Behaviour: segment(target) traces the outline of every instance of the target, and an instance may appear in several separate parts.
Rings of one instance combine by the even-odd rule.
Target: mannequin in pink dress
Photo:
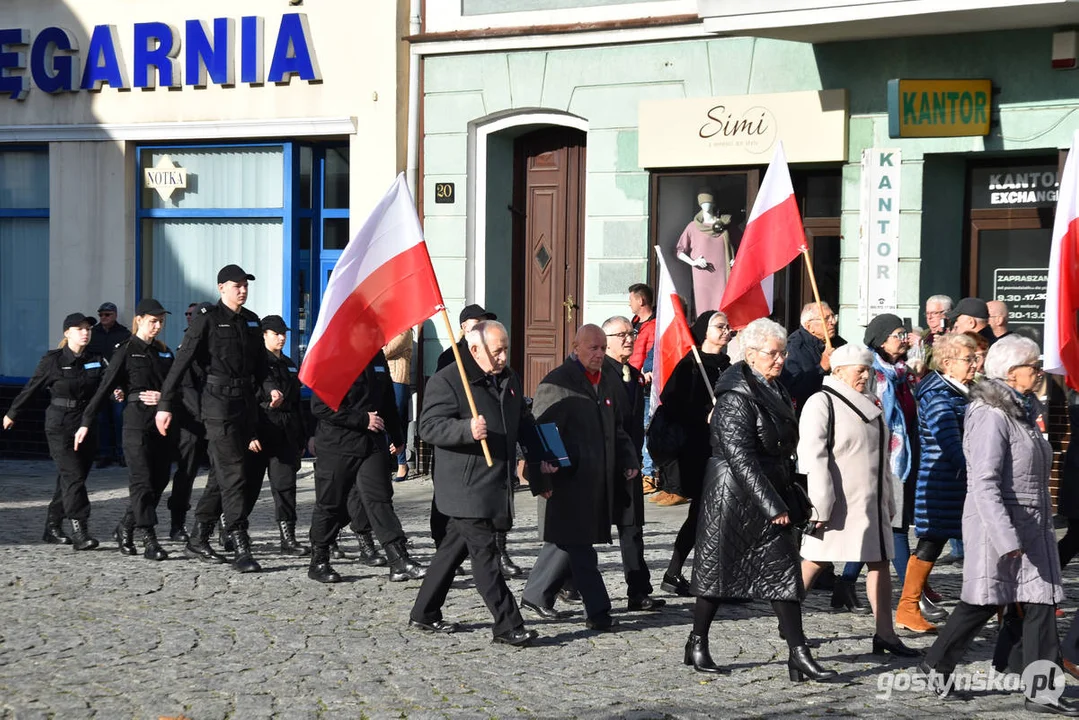
[[[727,228],[732,220],[730,215],[713,216],[714,202],[712,193],[703,189],[696,197],[701,210],[687,226],[680,237],[676,246],[677,258],[692,267],[694,313],[698,315],[709,310],[718,310],[729,274],[732,254]],[[720,233],[715,231],[724,227]]]

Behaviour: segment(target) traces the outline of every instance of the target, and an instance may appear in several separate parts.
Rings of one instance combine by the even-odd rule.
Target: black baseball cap
[[[99,307],[97,313],[107,312],[117,312],[117,307],[114,303],[110,302],[103,302]]]
[[[64,320],[63,329],[65,331],[69,328],[76,327],[86,321],[91,327],[97,324],[96,318],[77,312],[68,315]]]
[[[150,298],[145,298],[140,300],[136,307],[135,314],[140,316],[143,315],[155,315],[171,314],[171,312],[166,310],[156,299]]]
[[[290,329],[286,324],[283,318],[278,315],[270,315],[262,318],[261,323],[263,331],[272,331],[281,334],[287,333]]]
[[[986,301],[975,297],[968,297],[960,300],[956,306],[946,314],[949,320],[954,320],[962,315],[966,315],[976,319],[984,320],[988,320],[989,314]]]
[[[476,319],[477,320],[497,320],[496,314],[487,311],[481,306],[477,304],[471,304],[464,307],[459,316],[459,323],[463,324],[468,320]]]
[[[256,279],[254,275],[249,274],[236,264],[229,264],[219,270],[216,283],[221,284],[231,281],[238,282],[245,280],[252,281]]]

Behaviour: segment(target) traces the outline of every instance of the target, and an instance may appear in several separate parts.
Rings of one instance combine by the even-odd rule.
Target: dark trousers
[[[99,443],[98,450],[102,458],[119,459],[123,457],[122,442],[123,416],[124,402],[117,402],[110,398],[100,407],[97,416]]]
[[[681,575],[686,561],[695,544],[697,527],[699,515],[699,500],[691,499],[687,515],[674,541],[671,558],[666,572],[673,577]]]
[[[284,443],[271,447],[263,446],[263,450],[258,453],[248,452],[247,457],[248,467],[247,471],[252,479],[252,491],[248,498],[248,515],[258,498],[258,492],[261,488],[263,477],[268,474],[271,490],[275,505],[275,519],[279,522],[283,521],[293,523],[297,521],[296,504],[296,476],[301,464],[299,450]]]
[[[450,518],[445,536],[428,568],[411,613],[413,619],[430,622],[442,619],[441,610],[458,568],[466,557],[470,557],[472,572],[476,587],[494,619],[493,634],[498,635],[523,626],[523,620],[516,602],[501,573],[499,565],[499,553],[495,540],[496,531],[492,520],[478,519]]]
[[[193,485],[200,468],[208,458],[207,442],[204,433],[181,426],[178,432],[177,455],[177,465],[172,480],[172,489],[167,505],[174,519],[182,521],[190,506]],[[214,472],[211,466],[210,479],[216,488]]]
[[[639,525],[618,526],[618,532],[624,575],[627,586],[627,596],[632,599],[639,599],[652,594],[653,588],[650,581],[650,574],[644,556],[643,527]]]
[[[96,451],[94,439],[92,435],[80,447],[78,451],[74,450],[74,433],[62,430],[45,431],[50,454],[57,466],[58,473],[55,492],[47,512],[47,519],[50,524],[58,524],[64,517],[86,523],[90,514],[90,505],[86,488],[86,479],[92,466]]]
[[[1062,648],[1062,656],[1069,661],[1073,663],[1079,663],[1079,620],[1079,615],[1073,616],[1072,623],[1066,636]]]
[[[350,529],[356,534],[372,532],[372,525],[363,504],[358,485],[358,483],[354,484],[349,492],[347,503]]]
[[[173,446],[169,437],[162,436],[154,429],[129,428],[124,429],[124,450],[129,472],[129,506],[121,522],[125,527],[154,528],[157,523],[156,508],[169,481]]]
[[[921,537],[918,540],[913,554],[920,560],[927,562],[935,563],[939,558],[943,550],[947,543],[947,539],[928,537]]]
[[[1058,551],[1061,568],[1065,567],[1075,556],[1079,551],[1079,518],[1068,518],[1068,524],[1066,534],[1058,541]]]
[[[960,601],[949,617],[941,633],[926,654],[925,663],[943,675],[950,675],[964,655],[978,633],[1000,608],[996,605],[973,605]],[[1059,661],[1060,648],[1056,628],[1055,605],[1025,603],[1021,605],[1023,611],[1022,634],[1022,662],[1024,667],[1037,660]],[[998,646],[996,656],[1010,654]],[[999,636],[1010,643],[1003,632]]]
[[[446,535],[448,523],[450,518],[442,513],[437,507],[436,500],[433,493],[431,502],[430,521],[431,536],[437,550]],[[513,528],[513,518],[507,515],[494,518],[492,522],[496,532],[505,533]],[[642,563],[643,561],[643,544],[642,546]]]
[[[196,509],[196,519],[201,523],[214,524],[223,513],[226,532],[248,529],[248,500],[257,482],[248,475],[246,462],[247,446],[251,439],[243,424],[238,425],[225,421],[207,420],[206,425],[208,448],[211,464],[216,473],[217,483],[212,489],[210,485],[205,489]],[[261,477],[256,481],[261,484]]]
[[[408,456],[407,449],[408,420],[409,414],[410,387],[408,383],[398,383],[394,382],[393,387],[396,405],[406,438],[399,449],[396,458],[398,465],[406,465]]]
[[[567,575],[571,575],[574,585],[581,595],[587,617],[596,620],[608,615],[611,609],[610,599],[598,566],[598,558],[593,545],[570,545],[545,542],[536,560],[523,593],[523,599],[542,607],[553,607],[557,593]]]
[[[406,537],[392,504],[393,486],[389,474],[389,454],[377,449],[370,454],[362,457],[320,452],[315,465],[315,482],[316,498],[312,516],[310,537],[312,545],[318,547],[328,546],[336,539],[338,531],[349,522],[349,494],[354,486],[376,537],[383,546]]]

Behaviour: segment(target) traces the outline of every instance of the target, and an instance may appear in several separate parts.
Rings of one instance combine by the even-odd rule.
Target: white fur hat
[[[866,346],[855,343],[849,343],[835,349],[830,357],[830,364],[833,369],[838,367],[854,365],[873,366],[874,355]]]

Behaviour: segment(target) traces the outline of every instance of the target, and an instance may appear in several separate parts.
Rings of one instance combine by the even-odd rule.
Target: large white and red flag
[[[777,146],[756,198],[734,261],[719,308],[727,315],[729,323],[733,329],[741,329],[754,320],[770,315],[770,305],[761,284],[774,273],[790,264],[806,247],[805,236],[782,143]]]
[[[659,398],[666,383],[676,366],[695,345],[694,339],[686,318],[682,303],[676,292],[675,287],[658,246],[656,246],[659,269],[656,297],[656,326],[653,363],[653,373],[650,397],[650,414],[654,414],[659,405]]]
[[[1067,375],[1069,385],[1079,388],[1079,330],[1076,325],[1079,311],[1079,130],[1076,130],[1060,181],[1052,238],[1044,322],[1043,366],[1047,372]]]
[[[428,319],[443,307],[443,301],[413,201],[402,172],[372,212],[355,237],[348,243],[335,265],[323,297],[316,325],[298,377],[335,411],[353,382],[387,341],[410,327]]]

